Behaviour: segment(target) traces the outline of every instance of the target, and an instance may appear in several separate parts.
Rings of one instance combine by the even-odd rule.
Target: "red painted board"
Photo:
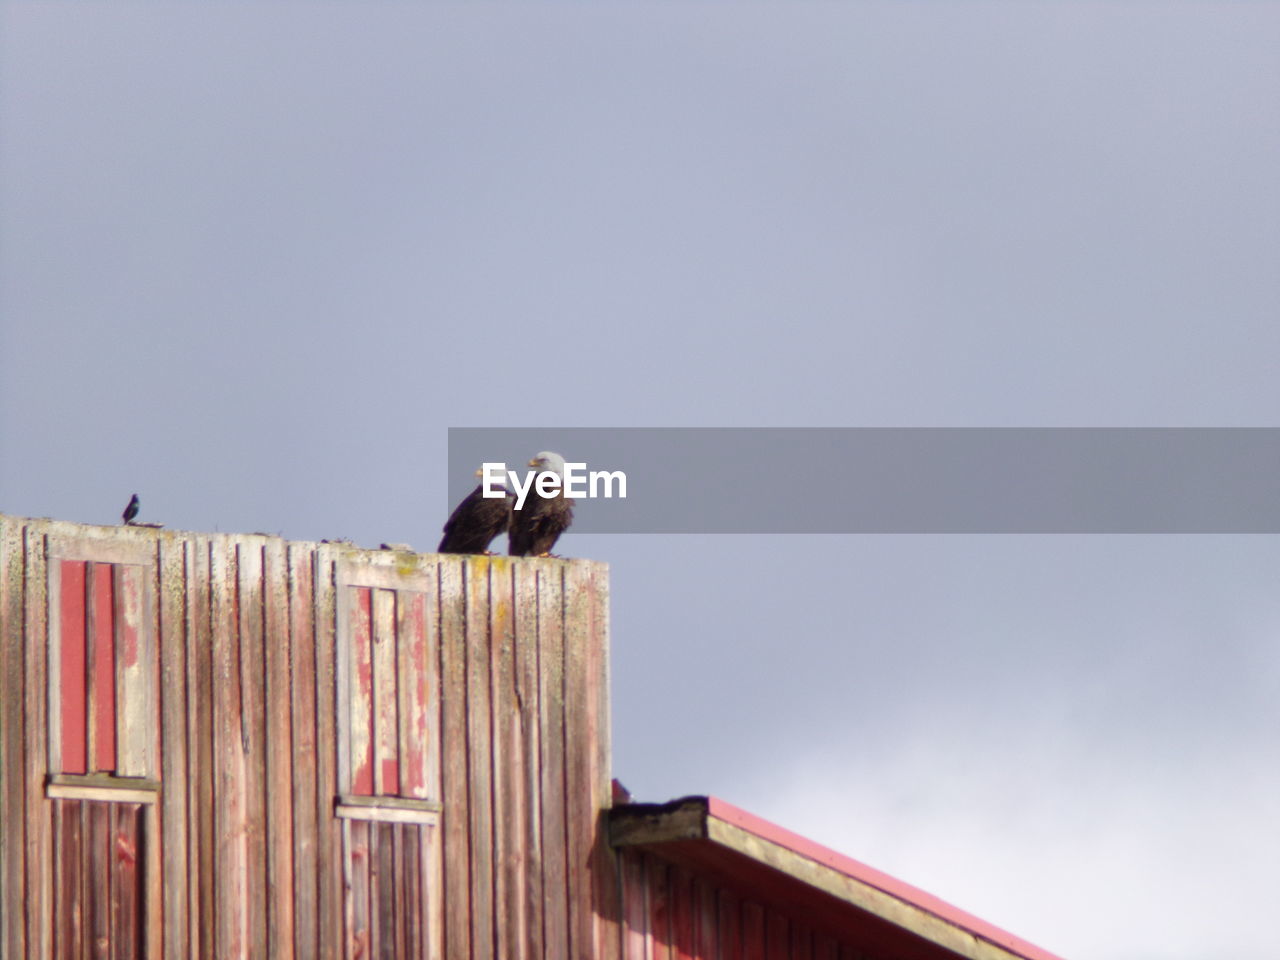
[[[649,940],[653,960],[672,960],[672,919],[670,873],[672,869],[666,863],[650,858],[646,864],[649,884]]]
[[[774,910],[770,910],[766,913],[765,922],[765,955],[768,960],[790,960],[790,933],[788,917]]]
[[[352,783],[352,793],[359,795],[372,795],[374,791],[373,746],[373,687],[371,637],[371,588],[353,588],[355,601],[351,606],[351,674],[352,686],[350,706]]]
[[[720,947],[719,957],[723,960],[742,960],[740,906],[738,900],[730,893],[723,889],[718,892],[717,913],[717,930]]]
[[[87,772],[88,743],[87,724],[87,678],[85,561],[63,560],[61,564],[60,629],[60,683],[61,773],[82,774]]]
[[[623,848],[619,853],[622,883],[623,957],[627,960],[646,960],[646,945],[649,929],[649,917],[646,903],[647,889],[644,855],[634,848]]]
[[[763,906],[752,902],[743,902],[741,909],[741,954],[744,960],[766,960],[765,945],[765,915]]]
[[[673,960],[694,960],[694,929],[692,877],[683,870],[672,869],[670,882],[671,910],[672,954]]]
[[[90,600],[92,637],[90,641],[91,657],[90,702],[91,710],[90,723],[92,747],[90,759],[90,770],[114,772],[116,765],[116,733],[115,662],[113,578],[111,564],[91,564]]]
[[[427,708],[428,696],[428,658],[426,636],[425,594],[402,589],[397,596],[397,650],[399,667],[400,765],[400,787],[405,797],[422,798],[427,797],[427,761],[426,746],[428,734]]]
[[[157,717],[153,713],[148,681],[155,661],[146,662],[141,648],[144,639],[141,632],[144,610],[143,591],[143,569],[136,565],[115,564],[113,568],[115,609],[114,624],[116,651],[116,711],[118,715],[116,772],[122,776],[139,776],[154,775],[151,757]]]
[[[376,589],[372,592],[372,631],[373,701],[374,789],[378,795],[398,795],[400,791],[397,688],[398,684],[397,668],[396,591],[387,589]]]

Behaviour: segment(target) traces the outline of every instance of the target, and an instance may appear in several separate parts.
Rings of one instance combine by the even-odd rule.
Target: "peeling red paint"
[[[352,793],[367,796],[374,794],[373,742],[374,728],[372,682],[372,661],[371,590],[367,588],[354,588],[355,602],[352,613],[353,620],[351,657],[354,665],[354,688],[351,699],[352,741]]]
[[[122,833],[117,835],[116,840],[116,854],[119,861],[133,866],[136,862],[136,849],[132,840],[126,834]]]
[[[61,772],[81,775],[87,771],[88,743],[87,714],[86,581],[86,565],[84,561],[63,560],[60,569],[61,595],[58,599],[61,641],[60,680]]]
[[[116,714],[114,612],[114,597],[112,565],[103,563],[90,564],[92,616],[90,703],[92,732],[92,754],[89,759],[91,771],[114,771],[116,767]]]

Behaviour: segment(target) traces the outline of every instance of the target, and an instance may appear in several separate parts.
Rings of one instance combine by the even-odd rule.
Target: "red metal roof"
[[[630,804],[613,807],[609,837],[614,847],[646,850],[716,882],[738,888],[739,895],[770,903],[796,920],[833,933],[847,944],[887,955],[929,960],[944,957],[965,957],[974,960],[1057,960],[1061,958],[889,875],[713,797],[692,796],[661,804]]]
[[[1062,960],[1062,958],[970,914],[930,894],[852,858],[837,852],[715,797],[707,797],[709,814],[734,825],[755,835],[829,867],[922,909],[952,924],[1030,960]]]

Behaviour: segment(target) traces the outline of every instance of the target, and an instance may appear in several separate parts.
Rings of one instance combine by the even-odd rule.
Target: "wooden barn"
[[[1053,960],[1051,955],[874,870],[709,797],[692,797],[662,805],[615,803],[609,786],[608,571],[593,561],[420,554],[247,535],[217,535],[0,517],[0,958],[24,958],[448,958],[452,960],[933,960]]]

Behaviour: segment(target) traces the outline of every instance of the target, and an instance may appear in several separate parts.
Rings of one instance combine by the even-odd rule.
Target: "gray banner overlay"
[[[503,462],[523,475],[533,454],[550,449],[592,471],[625,471],[627,499],[578,499],[573,532],[577,533],[1280,533],[1280,428],[450,428],[449,433],[449,510],[477,485],[474,472],[484,461]]]

